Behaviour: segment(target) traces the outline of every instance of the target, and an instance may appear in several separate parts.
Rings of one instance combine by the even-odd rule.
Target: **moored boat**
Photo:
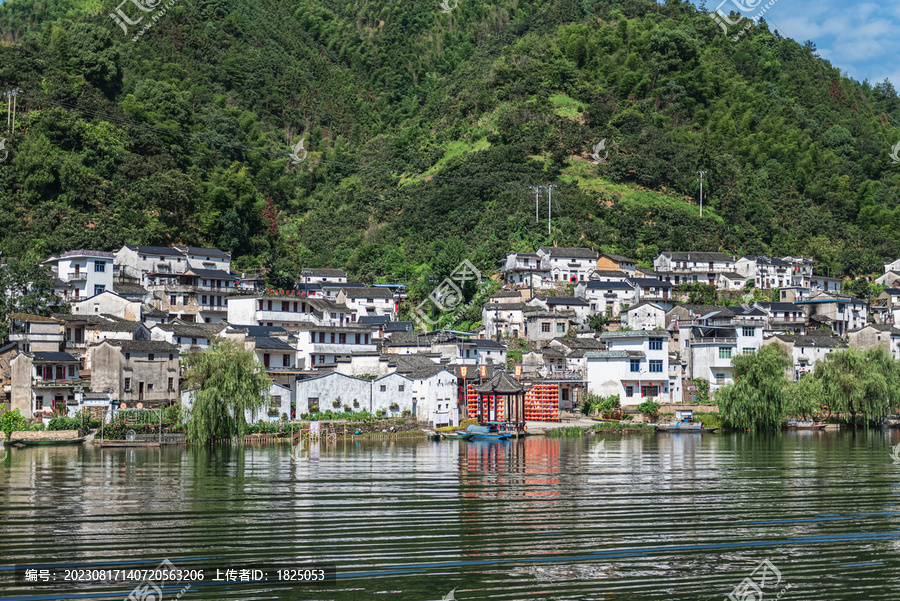
[[[792,429],[817,430],[824,429],[827,424],[823,422],[808,420],[788,420],[785,428]]]
[[[706,427],[700,422],[673,421],[666,424],[655,424],[656,431],[661,432],[685,432],[694,433],[713,432],[719,429],[718,427]]]
[[[512,432],[502,431],[495,424],[483,425],[469,425],[465,433],[469,434],[471,439],[476,440],[507,440],[512,437]]]
[[[451,432],[446,432],[442,433],[444,439],[454,439],[465,440],[470,439],[472,435],[467,432],[457,431]]]
[[[18,439],[10,440],[9,444],[12,446],[47,446],[60,445],[81,444],[86,440],[83,436],[79,438],[69,439],[54,439],[50,440],[28,439]]]

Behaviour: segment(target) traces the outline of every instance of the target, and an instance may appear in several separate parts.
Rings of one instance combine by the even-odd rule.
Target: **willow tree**
[[[784,408],[786,416],[803,419],[814,419],[824,402],[823,382],[812,374],[805,374],[797,381],[789,385],[785,391],[785,403]]]
[[[880,348],[871,349],[864,353],[854,347],[829,354],[825,361],[817,364],[815,372],[816,377],[822,381],[823,397],[832,410],[850,413],[855,428],[857,415],[861,415],[868,420],[880,420],[889,409],[892,390],[896,391],[898,385],[897,366],[884,349]]]
[[[714,397],[720,412],[734,427],[743,429],[770,430],[780,428],[785,412],[785,388],[787,384],[785,370],[791,366],[791,361],[784,348],[776,344],[764,345],[757,353],[735,356],[732,361],[734,368],[734,382],[718,391]]]
[[[252,351],[246,349],[242,342],[230,340],[213,341],[207,351],[188,354],[185,359],[187,366],[184,374],[185,390],[190,390],[194,396],[193,404],[186,419],[186,436],[191,443],[208,444],[216,439],[243,436],[246,426],[245,412],[255,413],[268,403],[268,390],[272,383]]]

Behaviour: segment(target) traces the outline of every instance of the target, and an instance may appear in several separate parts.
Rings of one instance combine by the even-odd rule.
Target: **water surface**
[[[183,447],[102,449],[91,446],[8,449],[0,468],[0,563],[6,571],[14,564],[96,565],[110,561],[145,561],[152,567],[165,558],[180,566],[271,565],[333,563],[339,568],[337,584],[328,588],[275,588],[246,584],[223,587],[208,582],[193,586],[181,596],[187,601],[237,599],[425,601],[442,599],[454,588],[454,599],[565,600],[726,599],[765,559],[779,572],[765,583],[763,599],[896,599],[900,543],[899,466],[892,462],[891,446],[900,442],[900,432],[807,432],[776,434],[645,434],[557,440],[534,436],[518,442],[344,441],[315,445],[298,461],[291,461],[288,447],[275,445],[200,449]],[[1,599],[125,599],[131,588],[58,588],[14,586],[7,580]],[[181,586],[164,588],[163,601],[176,598]],[[748,601],[747,590],[733,597]]]

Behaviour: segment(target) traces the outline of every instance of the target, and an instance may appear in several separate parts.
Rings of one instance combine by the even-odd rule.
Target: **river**
[[[508,443],[410,440],[342,441],[313,445],[294,462],[287,446],[272,445],[200,449],[177,446],[157,448],[38,447],[0,450],[0,537],[1,599],[125,599],[133,587],[12,585],[12,565],[100,566],[106,562],[143,562],[151,567],[166,559],[178,566],[336,564],[338,577],[331,586],[287,588],[248,583],[222,586],[208,580],[185,587],[162,586],[163,598],[133,596],[143,601],[240,599],[414,601],[450,599],[551,600],[760,599],[749,594],[758,589],[765,599],[895,599],[900,551],[900,466],[892,458],[892,446],[900,442],[900,430],[847,432],[611,435],[564,439],[533,437]]]

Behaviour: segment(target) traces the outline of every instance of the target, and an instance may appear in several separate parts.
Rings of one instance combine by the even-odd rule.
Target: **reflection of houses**
[[[601,396],[619,395],[622,407],[638,405],[646,400],[669,396],[669,370],[668,332],[664,331],[627,331],[605,332],[600,335],[600,340],[607,344],[606,350],[586,352],[586,377],[589,393]]]
[[[112,389],[115,400],[133,405],[140,402],[146,406],[163,404],[178,401],[180,397],[179,386],[179,351],[175,346],[163,341],[135,340],[108,340],[88,348],[88,360],[91,370],[91,389],[96,392]]]
[[[19,353],[10,361],[11,383],[11,401],[12,409],[19,408],[20,414],[28,418],[37,414],[48,415],[55,413],[67,413],[67,403],[75,399],[75,389],[82,385],[80,378],[80,361],[69,353],[58,352],[43,352]]]
[[[763,345],[774,344],[784,347],[792,361],[792,366],[785,371],[789,381],[795,381],[805,374],[810,372],[814,369],[817,362],[822,361],[832,352],[846,348],[847,344],[839,339],[832,337],[829,332],[822,335],[788,335],[778,334],[766,340]]]

